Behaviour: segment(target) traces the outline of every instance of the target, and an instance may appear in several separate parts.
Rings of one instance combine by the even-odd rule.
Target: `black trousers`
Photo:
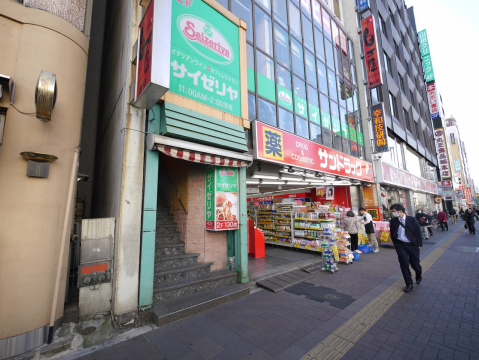
[[[406,285],[413,285],[413,282],[411,272],[409,268],[409,264],[413,268],[416,274],[416,279],[422,279],[422,268],[420,264],[420,251],[419,247],[413,244],[409,243],[405,243],[399,240],[394,242],[395,248],[397,253],[400,266]]]
[[[441,222],[440,225],[442,230],[444,230],[444,226],[445,227],[447,231],[448,229],[448,225],[447,221],[445,222]]]
[[[469,231],[472,235],[473,232],[474,234],[476,230],[475,228],[475,224],[473,223],[468,222],[467,224],[468,226]]]
[[[350,234],[351,246],[351,250],[353,251],[358,249],[358,234]]]

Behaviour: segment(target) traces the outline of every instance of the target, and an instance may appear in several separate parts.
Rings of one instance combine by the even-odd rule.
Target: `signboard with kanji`
[[[435,82],[428,84],[427,83],[426,87],[428,99],[429,107],[432,119],[436,118],[440,116],[439,111],[439,109],[437,101],[437,94],[435,86]]]
[[[432,62],[430,53],[429,55],[424,56],[423,59],[423,66],[425,74],[425,80],[427,83],[435,80]]]
[[[371,182],[373,181],[372,164],[363,160],[348,155],[334,150],[260,122],[256,120],[253,124],[255,151],[255,158],[259,160],[293,166],[329,174]]]
[[[239,33],[237,26],[205,2],[201,0],[172,0],[171,42],[170,54],[171,58],[170,69],[170,91],[179,95],[240,117],[241,112]]]
[[[382,84],[382,80],[381,69],[379,59],[375,29],[376,29],[374,17],[372,15],[361,21],[362,34],[362,38],[364,49],[364,56],[366,64],[368,83],[368,88],[373,88],[378,86]]]
[[[444,128],[439,128],[434,130],[434,136],[436,148],[439,170],[440,170],[441,180],[452,179],[452,175],[449,158],[446,140],[446,134]]]
[[[422,58],[423,57],[429,54],[430,54],[426,29],[422,30],[423,31],[418,32],[418,36],[419,46],[421,54]]]
[[[371,107],[371,113],[373,128],[374,148],[376,153],[388,151],[387,126],[384,120],[384,111],[383,104],[379,103]]]
[[[206,189],[205,204],[205,226],[207,230],[219,231],[230,230],[235,230],[239,228],[238,215],[238,177],[237,168],[231,167],[210,166],[206,167],[205,191]]]
[[[452,187],[452,180],[443,180],[445,181],[441,181],[441,186],[444,187]]]

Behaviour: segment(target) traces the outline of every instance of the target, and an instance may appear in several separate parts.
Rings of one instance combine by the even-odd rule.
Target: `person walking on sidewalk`
[[[358,234],[360,229],[360,225],[353,211],[348,211],[346,215],[348,216],[342,220],[342,224],[344,228],[348,233],[350,235],[351,245],[351,251],[359,250],[358,249]]]
[[[427,213],[425,213],[428,220],[428,224],[427,229],[429,233],[430,236],[434,235],[433,231],[432,230],[433,216],[429,213],[425,212]]]
[[[368,237],[370,243],[374,248],[374,253],[380,252],[379,251],[378,242],[375,235],[375,230],[373,220],[371,215],[367,212],[366,212],[365,208],[360,208],[359,210],[359,214],[363,217],[363,221],[360,222],[365,225],[365,230]]]
[[[462,207],[460,207],[459,214],[462,220],[466,220],[464,219],[465,213]]]
[[[447,214],[442,210],[438,213],[438,220],[440,224],[442,230],[444,231],[444,226],[448,232]]]
[[[475,217],[477,217],[477,216],[470,208],[468,209],[467,209],[464,216],[466,225],[469,230],[470,234],[475,234]]]
[[[449,214],[451,218],[452,224],[456,224],[457,214],[456,210],[452,207],[449,210]]]
[[[413,288],[413,282],[409,264],[414,269],[416,276],[416,282],[419,286],[422,280],[422,268],[420,264],[420,250],[423,245],[422,240],[421,228],[415,217],[406,215],[404,206],[400,204],[393,204],[390,208],[393,212],[394,217],[390,222],[390,235],[397,253],[400,266],[406,285],[404,292],[410,292]]]
[[[419,209],[418,209],[415,218],[416,216],[416,219],[419,223],[422,236],[422,240],[425,240],[429,238],[429,233],[427,229],[429,222],[426,214],[424,213],[423,212],[421,208]]]

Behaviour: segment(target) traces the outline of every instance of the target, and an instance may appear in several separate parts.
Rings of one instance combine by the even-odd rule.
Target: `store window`
[[[254,94],[248,93],[248,119],[251,121],[256,119],[256,111],[255,98]]]
[[[290,72],[281,66],[277,65],[277,86],[278,104],[288,110],[293,111],[293,99],[291,83],[291,76]]]
[[[271,5],[270,0],[256,0],[256,3],[261,5],[262,7],[268,11],[268,13],[271,13]]]
[[[332,39],[331,26],[330,17],[326,9],[323,6],[322,11],[322,15],[323,31],[324,35],[327,39],[331,41]]]
[[[317,62],[317,71],[318,75],[319,91],[326,95],[328,95],[328,83],[327,76],[326,67],[322,62],[318,61]]]
[[[288,37],[288,33],[275,22],[275,58],[277,62],[290,69],[290,50]]]
[[[341,130],[341,134],[344,138],[349,139],[348,119],[347,110],[342,107],[340,107],[340,116]],[[349,149],[349,146],[346,147]]]
[[[271,18],[262,10],[256,5],[255,12],[255,16],[256,38],[256,46],[262,50],[266,53],[271,56],[273,55],[272,39]]]
[[[305,14],[310,20],[311,18],[311,7],[310,0],[301,0],[301,6],[303,14]]]
[[[303,117],[307,117],[308,113],[306,97],[306,90],[305,83],[301,79],[296,76],[293,77],[294,95],[294,109],[296,114]]]
[[[307,82],[311,85],[315,87],[317,87],[317,82],[315,58],[310,52],[306,50],[305,53],[305,58],[306,72]]]
[[[322,28],[321,11],[321,7],[318,1],[319,0],[312,0],[313,14],[313,19],[314,23],[318,28]]]
[[[276,21],[286,28],[287,28],[287,8],[286,1],[288,0],[274,0],[273,3],[273,10],[275,18],[275,22]]]
[[[300,43],[293,39],[291,40],[292,54],[293,70],[296,74],[302,78],[304,78],[304,65],[303,48],[300,44]]]
[[[308,87],[308,102],[309,116],[309,120],[319,125],[320,125],[320,114],[318,96],[318,92],[313,87],[309,86]]]
[[[403,111],[404,119],[407,130],[409,130],[409,132],[413,132],[412,131],[410,123],[409,115],[407,111],[403,108]]]
[[[259,120],[263,122],[276,127],[277,126],[276,115],[276,106],[264,100],[260,99],[258,99],[258,116]]]
[[[405,153],[406,166],[408,171],[412,174],[419,177],[422,177],[420,159],[414,152],[407,147]]]
[[[297,135],[307,139],[309,139],[309,134],[308,121],[305,119],[298,116],[296,116],[296,133]]]
[[[248,41],[253,42],[253,27],[248,24],[252,24],[252,5],[251,0],[232,0],[231,6],[231,10],[233,14],[239,18],[244,20],[248,23],[246,34]]]
[[[257,50],[257,76],[258,94],[274,102],[276,101],[275,91],[274,74],[274,64],[273,60],[268,57],[261,52]]]
[[[294,134],[294,119],[293,114],[287,111],[280,108],[279,109],[279,127],[284,130]]]
[[[332,43],[329,41],[325,41],[325,49],[327,64],[327,66],[333,70],[335,69],[334,63],[335,64],[333,47]]]
[[[336,77],[333,71],[329,70],[328,71],[327,73],[328,77],[328,82],[330,93],[330,98],[336,101],[338,101],[337,90],[337,86]]]
[[[393,95],[389,92],[389,103],[392,116],[394,116],[397,120],[398,116],[397,105],[395,96]]]
[[[290,3],[289,10],[290,31],[293,36],[294,36],[298,39],[301,39],[301,22],[300,13],[299,9],[294,6],[293,7]]]
[[[255,80],[254,59],[254,47],[249,44],[247,44],[247,80],[248,90],[252,92],[255,92]]]
[[[324,46],[324,42],[322,33],[316,28],[314,29],[315,35],[316,55],[322,62],[325,62],[326,61],[325,57]]]
[[[400,89],[403,93],[405,93],[404,86],[404,81],[403,77],[399,74],[398,74]]]
[[[313,27],[311,21],[303,14],[302,18],[303,26],[304,42],[305,46],[311,50],[312,51],[314,51]]]
[[[321,115],[323,129],[324,128],[328,130],[331,130],[331,117],[330,112],[329,99],[325,96],[321,94],[320,97],[320,101]]]
[[[397,166],[397,153],[396,142],[394,138],[390,136],[388,136],[388,143],[389,151],[387,152],[382,153],[383,157],[383,161],[387,162],[395,166]]]
[[[310,123],[310,139],[314,142],[320,144],[322,143],[321,134],[321,127],[313,123]]]
[[[392,76],[393,76],[392,74],[391,61],[388,55],[384,52],[383,53],[385,66],[385,70]]]

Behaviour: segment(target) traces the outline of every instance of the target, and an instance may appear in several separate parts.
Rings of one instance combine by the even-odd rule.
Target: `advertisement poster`
[[[320,188],[316,188],[316,193],[317,197],[325,197],[326,195],[326,187],[322,187]]]
[[[428,84],[426,87],[429,106],[430,111],[432,120],[433,119],[439,117],[440,117],[439,112],[437,101],[437,95],[435,87],[435,83],[431,83],[433,84]]]
[[[239,228],[238,216],[238,207],[239,203],[238,196],[238,175],[237,168],[230,167],[208,166],[206,170],[206,178],[205,185],[206,189],[205,206],[205,215],[206,229],[216,231],[231,230],[235,230]]]
[[[364,206],[367,207],[379,207],[379,202],[377,188],[376,184],[371,185],[373,186],[363,186],[363,190]]]
[[[446,140],[446,134],[444,128],[434,129],[434,136],[437,155],[438,162],[441,178],[441,180],[450,179],[452,178],[452,174],[449,159]]]
[[[255,154],[255,159],[319,171],[323,173],[351,178],[369,182],[373,182],[372,164],[363,160],[348,155],[323,146],[313,142],[265,124],[258,121],[254,121],[252,127],[254,132]]]
[[[383,113],[384,114],[383,104],[379,103],[371,107],[371,113],[373,126],[374,146],[375,152],[378,153],[388,151],[387,131],[387,127],[384,121]]]
[[[229,113],[241,118],[239,31],[237,26],[203,1],[198,0],[190,1],[172,1],[172,8],[170,84],[170,91],[179,95]]]
[[[333,187],[326,187],[326,200],[330,200],[330,201],[334,200],[334,194],[335,188]]]
[[[377,43],[375,31],[376,28],[374,18],[372,15],[361,21],[362,35],[367,72],[368,84],[368,88],[373,88],[378,86],[382,84],[382,79],[378,53],[377,48]]]

